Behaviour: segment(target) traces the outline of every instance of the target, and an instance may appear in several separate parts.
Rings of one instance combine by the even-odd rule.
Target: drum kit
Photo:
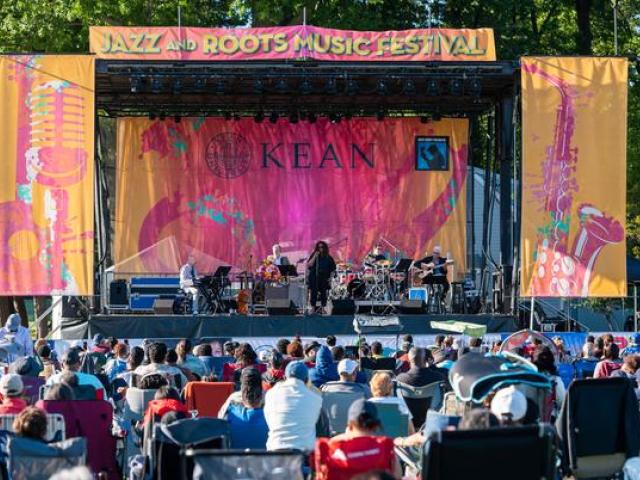
[[[386,259],[364,264],[360,270],[354,268],[353,264],[344,262],[338,263],[336,271],[331,281],[330,298],[334,300],[347,299],[376,301],[380,302],[397,300],[402,292],[406,287],[405,281],[407,277],[406,272],[397,270],[397,264]]]

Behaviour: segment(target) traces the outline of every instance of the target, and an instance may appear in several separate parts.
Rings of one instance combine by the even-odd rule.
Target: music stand
[[[398,272],[407,272],[413,263],[413,259],[407,258],[401,258],[396,266],[394,266],[391,270],[391,271]]]
[[[281,275],[285,277],[297,277],[298,275],[297,269],[295,265],[277,265]]]
[[[227,277],[232,268],[231,266],[218,266],[218,267],[213,275],[214,278],[218,278],[221,279]]]

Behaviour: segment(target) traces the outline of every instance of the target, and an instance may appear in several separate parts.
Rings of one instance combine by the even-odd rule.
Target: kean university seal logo
[[[251,151],[250,146],[246,139],[242,136],[231,132],[227,132],[218,134],[211,139],[205,150],[205,160],[212,173],[218,177],[226,179],[230,179],[238,177],[244,174],[248,171],[250,164]]]

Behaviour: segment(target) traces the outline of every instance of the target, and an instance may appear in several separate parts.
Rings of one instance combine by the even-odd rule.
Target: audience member
[[[315,387],[319,388],[325,383],[339,380],[339,377],[336,365],[333,360],[332,354],[327,346],[320,346],[320,347],[315,357],[315,366],[309,370],[309,377],[310,381]]]
[[[304,354],[303,347],[301,343],[297,341],[294,341],[288,344],[286,352],[288,357],[292,360],[301,360],[304,358]]]
[[[110,354],[111,350],[111,345],[107,343],[105,339],[102,334],[96,333],[93,338],[93,346],[91,350],[92,353],[99,353],[105,355],[106,359],[106,355]]]
[[[223,347],[225,356],[231,356],[235,358],[236,354],[235,352],[239,345],[239,343],[234,341],[229,341],[224,343]]]
[[[619,347],[614,342],[607,343],[604,337],[605,343],[603,354],[603,359],[597,363],[594,373],[594,378],[610,377],[613,372],[621,367],[621,363],[619,359]]]
[[[71,387],[65,383],[58,383],[49,387],[45,389],[43,400],[48,401],[68,401],[75,400],[75,396]],[[39,406],[38,404],[35,406]]]
[[[366,384],[356,383],[356,379],[358,371],[358,364],[356,361],[349,359],[342,359],[337,366],[337,371],[339,376],[339,380],[325,383],[320,390],[323,392],[353,392],[362,393],[367,398],[371,397],[371,392],[369,388]]]
[[[284,380],[285,376],[285,361],[283,355],[276,349],[272,350],[268,369],[262,376],[262,384],[265,391],[270,389],[278,382]]]
[[[317,341],[314,341],[304,346],[304,356],[305,354],[304,360],[306,365],[311,369],[315,364],[317,351],[320,345]]]
[[[113,381],[117,376],[127,370],[127,363],[129,356],[128,346],[124,343],[117,343],[113,350],[114,356],[109,359],[105,365],[104,370],[109,381]]]
[[[336,363],[336,364],[345,358],[345,350],[343,346],[333,346],[331,350],[334,363]]]
[[[186,378],[187,382],[199,380],[199,378],[197,377],[187,368],[178,364],[178,355],[175,349],[168,349],[165,358],[165,364],[174,368],[178,369]],[[180,388],[184,387],[184,383],[180,384]]]
[[[164,343],[154,342],[148,348],[149,364],[140,366],[135,369],[134,373],[141,377],[150,373],[158,373],[167,377],[170,384],[175,385],[175,375],[179,376],[181,386],[186,385],[187,379],[183,372],[178,368],[164,364],[167,353],[167,348]]]
[[[12,428],[16,435],[22,437],[44,442],[47,429],[47,420],[46,413],[38,407],[27,407],[21,411],[15,419]]]
[[[397,376],[397,381],[415,387],[420,387],[428,385],[435,382],[441,382],[446,381],[446,373],[435,367],[436,366],[426,365],[427,357],[433,359],[431,351],[420,348],[412,347],[407,354],[410,366],[408,371]]]
[[[43,369],[38,375],[47,379],[54,374],[60,367],[57,361],[54,360],[51,355],[51,349],[48,344],[45,343],[35,348],[38,356],[41,360]]]
[[[413,416],[402,397],[395,396],[393,390],[393,380],[391,374],[385,371],[375,371],[370,380],[370,386],[372,395],[369,401],[375,403],[397,405],[400,412],[408,416],[409,420],[409,429],[410,433],[413,433],[413,425],[412,421]]]
[[[491,401],[490,407],[492,412],[497,418],[501,425],[516,425],[521,423],[527,413],[527,400],[524,394],[512,386],[498,390]]]
[[[153,420],[160,420],[168,412],[173,411],[180,412],[188,416],[189,412],[180,397],[179,393],[174,387],[168,386],[161,386],[156,392],[153,400],[150,401],[147,407],[144,417],[144,424],[146,424]]]
[[[276,348],[280,354],[284,357],[285,357],[289,354],[288,353],[287,349],[290,343],[289,339],[283,338],[282,338],[278,340],[276,344]]]
[[[21,325],[21,318],[19,314],[15,313],[8,316],[4,327],[0,328],[0,339],[7,339],[12,336],[13,342],[18,346],[18,350],[17,354],[10,354],[8,358],[11,362],[12,361],[20,357],[32,355],[33,351],[33,342],[28,328]]]
[[[621,377],[629,379],[633,384],[636,395],[640,401],[640,385],[638,385],[638,371],[640,367],[640,356],[636,355],[628,355],[624,357],[623,362],[621,368],[612,372],[611,377]]]
[[[164,386],[169,386],[169,382],[166,375],[158,373],[151,373],[145,375],[141,377],[138,383],[138,388],[144,390],[156,390]]]
[[[49,386],[62,382],[64,374],[75,374],[79,386],[85,385],[92,386],[98,394],[98,398],[106,399],[106,392],[103,385],[97,377],[93,375],[81,372],[80,373],[81,361],[80,356],[77,349],[73,348],[65,353],[62,358],[62,371],[52,376],[47,379],[46,385]]]
[[[594,354],[595,350],[595,337],[592,335],[588,335],[586,338],[581,350],[581,357],[590,360],[592,360],[596,358]]]
[[[24,386],[21,377],[16,374],[5,374],[0,379],[0,393],[2,396],[2,402],[0,405],[0,414],[18,414],[28,406],[27,402],[21,397],[24,391]]]
[[[176,352],[178,356],[178,366],[185,368],[196,375],[201,378],[207,374],[207,370],[203,362],[195,356],[191,354],[192,348],[191,342],[187,339],[181,339],[176,346]]]
[[[241,403],[230,403],[221,417],[228,421],[231,429],[231,448],[238,449],[252,448],[259,449],[265,449],[268,435],[268,427],[265,419],[263,407],[262,379],[259,371],[250,367],[242,370],[240,382]]]
[[[316,434],[316,426],[322,406],[322,397],[307,387],[308,375],[308,368],[300,361],[292,361],[287,366],[285,372],[286,380],[278,383],[266,393],[265,398],[264,414],[269,430],[267,445],[268,450],[294,449],[305,451],[310,451],[314,449]]]
[[[485,408],[474,408],[465,412],[457,428],[460,430],[477,430],[498,427],[500,423],[497,417],[492,412]]]
[[[562,380],[558,373],[554,356],[551,350],[548,346],[541,346],[534,351],[532,360],[538,369],[538,371],[547,375],[550,377],[554,390],[552,394],[554,406],[553,417],[556,417],[559,409],[563,402],[566,394],[566,389]]]
[[[636,355],[640,354],[640,333],[637,333],[631,338],[631,342],[624,348],[620,354],[621,357],[623,358],[629,355]]]
[[[14,362],[10,364],[9,368],[9,372],[12,373],[17,374],[23,377],[27,377],[34,378],[38,377],[43,370],[43,366],[38,362],[34,356],[25,357],[17,358]]]
[[[328,335],[326,338],[326,345],[330,348],[332,348],[336,346],[337,342],[335,335]]]

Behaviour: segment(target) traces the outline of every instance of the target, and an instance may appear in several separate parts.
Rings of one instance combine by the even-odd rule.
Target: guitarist
[[[443,285],[443,296],[445,298],[450,287],[447,277],[447,264],[452,262],[441,256],[441,247],[437,245],[433,248],[432,256],[431,254],[416,262],[417,266],[423,271],[424,275],[421,282],[426,285],[430,285],[439,284]]]

